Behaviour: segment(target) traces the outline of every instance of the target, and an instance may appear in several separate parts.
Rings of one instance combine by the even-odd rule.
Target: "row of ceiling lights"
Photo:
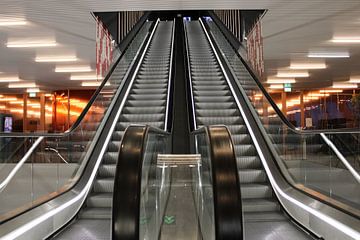
[[[98,80],[98,77],[93,71],[89,65],[59,65],[55,67],[55,72],[60,73],[71,73],[70,80],[87,80],[81,83],[81,86],[99,86],[101,82],[95,82],[91,80]],[[49,39],[39,38],[22,38],[20,39],[9,39],[6,45],[9,48],[32,48],[55,47],[59,45],[55,39],[47,38]],[[21,79],[17,76],[5,76],[0,71],[0,83],[9,83],[8,88],[27,88],[27,92],[40,92],[39,86],[32,82],[28,82]],[[35,62],[42,63],[54,63],[75,62],[79,60],[75,55],[40,55],[35,58]],[[2,16],[0,18],[0,27],[12,27],[28,25],[29,23],[25,18],[17,17],[18,18]],[[85,74],[72,74],[74,73],[87,73]]]
[[[315,62],[295,63],[291,63],[289,67],[285,70],[279,70],[276,76],[270,77],[267,79],[267,83],[271,86],[268,88],[275,89],[282,89],[284,88],[283,84],[290,83],[296,83],[296,78],[305,78],[310,77],[309,70],[324,69],[328,68],[324,61],[317,61]],[[350,56],[349,52],[343,51],[336,51],[332,52],[321,50],[323,51],[310,51],[307,55],[308,58],[322,58],[320,59],[329,58],[349,58]],[[358,83],[360,83],[360,76],[351,76],[349,80],[344,82],[333,82],[332,88],[338,89],[342,89],[344,88],[349,89],[353,89],[358,88]],[[360,43],[360,37],[335,37],[328,42],[339,44],[356,44]]]

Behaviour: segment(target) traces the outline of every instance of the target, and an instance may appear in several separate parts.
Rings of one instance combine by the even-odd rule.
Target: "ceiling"
[[[35,62],[35,57],[40,54],[73,54],[78,58],[78,65],[89,65],[95,70],[95,21],[91,12],[137,10],[180,10],[203,9],[204,5],[208,9],[264,9],[268,10],[262,21],[263,30],[265,67],[267,76],[275,75],[279,69],[288,67],[292,61],[302,62],[310,59],[306,56],[311,51],[342,51],[350,53],[350,58],[318,59],[326,62],[327,69],[310,70],[310,77],[297,79],[296,88],[313,88],[331,86],[334,81],[347,81],[351,75],[360,75],[360,44],[335,44],[328,41],[335,36],[360,36],[360,0],[347,0],[337,1],[321,0],[307,1],[293,0],[289,1],[279,0],[248,0],[220,1],[216,0],[186,1],[172,0],[144,1],[76,0],[71,1],[67,0],[58,1],[54,0],[0,0],[0,16],[15,16],[25,18],[28,24],[23,26],[4,27],[0,25],[0,72],[0,76],[17,75],[23,80],[34,81],[44,89],[81,88],[80,81],[70,81],[70,73],[55,73],[55,63],[41,63]],[[58,44],[56,47],[42,48],[9,48],[5,46],[9,40],[17,37],[22,38],[44,37],[55,39]],[[6,83],[0,83],[0,92],[9,91]],[[15,91],[23,91],[23,89],[16,89]]]

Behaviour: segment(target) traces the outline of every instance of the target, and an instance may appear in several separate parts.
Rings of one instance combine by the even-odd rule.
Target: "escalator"
[[[63,175],[70,176],[67,183],[62,175],[56,181],[66,185],[66,190],[57,188],[49,194],[52,198],[42,200],[45,204],[40,204],[33,200],[44,195],[31,193],[33,205],[23,214],[14,215],[3,223],[0,233],[6,239],[52,238],[57,239],[264,239],[270,237],[277,239],[317,239],[331,234],[336,238],[357,234],[356,204],[350,210],[355,209],[352,214],[328,206],[327,199],[334,205],[338,201],[342,204],[356,201],[342,195],[345,201],[330,186],[329,193],[321,191],[321,187],[328,186],[332,176],[341,176],[356,190],[358,186],[341,162],[318,134],[297,135],[283,126],[281,119],[269,117],[258,109],[264,105],[251,101],[254,95],[258,96],[257,84],[249,76],[249,70],[243,64],[214,23],[207,18],[207,22],[184,20],[181,30],[175,28],[175,21],[143,21],[143,25],[122,58],[114,65],[108,80],[103,86],[83,122],[76,130],[66,137],[41,137],[39,146],[31,150],[28,161],[33,169],[40,162],[52,167]],[[171,81],[179,63],[173,60],[173,54],[183,53],[181,48],[185,48],[184,57],[189,79],[182,79],[185,73],[177,73],[180,80],[188,80],[188,92],[182,92],[187,103],[172,101]],[[312,181],[309,167],[318,158],[329,158],[330,163],[314,170],[329,171],[329,178],[319,183],[322,175]],[[181,128],[174,130],[174,110],[181,104],[188,106],[189,120]],[[177,155],[183,149],[175,149],[174,138],[189,142],[191,152]],[[340,223],[346,226],[339,230],[332,224],[340,218],[346,219]],[[173,133],[186,132],[186,137],[191,128],[190,140]],[[296,176],[307,181],[296,182]],[[185,35],[184,44],[178,33]],[[33,176],[27,179],[38,183]],[[306,205],[313,206],[315,210],[309,210]],[[341,167],[333,168],[335,162]],[[187,123],[193,126],[186,130]],[[4,190],[15,188],[10,185]]]
[[[286,222],[287,218],[280,210],[279,204],[273,193],[272,188],[267,178],[266,174],[238,107],[227,83],[220,66],[201,26],[200,21],[185,22],[187,37],[191,76],[191,81],[194,100],[196,121],[198,127],[209,125],[224,124],[229,128],[234,144],[241,188],[245,226],[245,236],[255,240],[254,232],[246,231],[247,226],[256,227],[258,231],[266,225],[279,226],[293,232],[296,237],[304,239],[310,238],[301,231]]]
[[[165,123],[169,74],[171,63],[170,57],[172,49],[172,34],[174,25],[172,21],[164,22],[160,21],[154,33],[152,40],[140,66],[139,70],[133,80],[133,84],[125,102],[121,115],[112,134],[110,143],[105,153],[96,178],[91,191],[86,201],[75,222],[58,234],[54,239],[77,239],[86,237],[100,239],[109,237],[109,229],[112,211],[111,210],[113,195],[114,183],[114,179],[120,144],[123,135],[126,128],[130,125],[149,125],[160,129],[164,129]]]

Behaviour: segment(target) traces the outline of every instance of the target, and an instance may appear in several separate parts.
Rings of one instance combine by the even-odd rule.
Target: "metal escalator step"
[[[201,85],[196,85],[192,87],[195,89],[193,90],[198,91],[212,91],[225,90],[229,88],[225,85],[217,86],[209,85],[211,86]]]
[[[166,106],[159,106],[157,107],[124,107],[123,112],[125,114],[150,114],[165,113],[166,108],[164,107]]]
[[[241,193],[242,199],[246,199],[253,198],[251,199],[258,198],[271,198],[272,196],[272,191],[271,187],[267,184],[253,183],[243,183],[245,184],[241,184]]]
[[[262,183],[267,181],[265,180],[267,180],[265,171],[261,169],[242,169],[238,170],[239,174],[239,179],[241,184],[244,183]]]
[[[261,212],[261,213],[265,212],[269,212],[281,210],[280,209],[278,202],[273,199],[245,199],[242,201],[243,211],[243,212],[247,213],[252,212]]]
[[[239,111],[235,108],[231,109],[197,109],[196,111],[196,115],[200,117],[219,117],[230,116],[234,116],[239,115]]]
[[[102,164],[116,164],[118,159],[118,152],[106,152],[103,157]]]
[[[98,171],[99,176],[103,178],[110,177],[115,177],[116,168],[116,164],[102,164],[99,168],[99,173]]]
[[[231,94],[232,93],[228,90],[219,90],[213,91],[199,90],[195,90],[194,93],[195,96],[230,96]]]
[[[112,152],[117,152],[121,149],[120,148],[121,141],[110,141],[108,145],[107,151]]]
[[[252,144],[252,140],[250,135],[248,134],[233,134],[231,135],[234,145],[243,144]]]
[[[233,100],[232,96],[194,96],[196,102],[228,102]]]
[[[79,217],[83,219],[111,219],[111,217],[112,213],[111,208],[86,208],[81,212]]]
[[[229,125],[243,124],[243,122],[241,118],[237,117],[197,117],[196,119],[198,123],[198,124],[205,125],[216,125],[220,124]]]
[[[121,141],[124,133],[123,131],[114,131],[112,134],[111,141]]]
[[[196,102],[195,105],[196,109],[228,109],[236,107],[236,106],[235,102],[225,102],[221,103],[215,102]]]
[[[252,144],[243,144],[239,145],[236,145],[234,146],[236,154],[236,156],[246,156],[257,155],[257,152],[255,146]]]
[[[125,130],[128,126],[133,125],[147,125],[162,129],[164,125],[164,122],[162,121],[158,122],[118,122],[116,125],[116,130]]]
[[[166,85],[164,85],[163,88],[151,89],[144,88],[142,89],[138,88],[140,89],[133,89],[131,90],[131,94],[166,94],[167,90]]]
[[[111,193],[113,192],[114,182],[114,178],[98,178],[100,179],[96,179],[93,188],[94,188],[94,192],[102,192]]]
[[[88,198],[86,204],[87,202],[87,207],[96,208],[111,208],[112,206],[113,193],[96,193],[95,194],[91,194]]]
[[[142,113],[144,114],[122,114],[119,121],[126,122],[124,121],[133,122],[156,122],[163,121],[165,117],[165,114],[161,113],[156,113],[158,114],[152,113],[147,113],[149,114]]]
[[[165,106],[166,102],[165,98],[164,100],[130,100],[126,102],[126,106],[137,107],[152,107]]]
[[[257,156],[240,156],[236,157],[238,169],[245,169],[247,168],[254,169],[262,167],[262,164],[260,158]]]
[[[247,129],[245,125],[227,125],[227,127],[229,130],[231,134],[244,134],[248,133]]]
[[[159,100],[166,99],[166,94],[132,94],[128,96],[128,99],[131,100]]]
[[[164,80],[151,81],[150,79],[148,82],[136,83],[134,84],[133,89],[145,89],[143,88],[149,89],[153,89],[164,88],[164,87],[166,88],[165,82],[162,81]]]

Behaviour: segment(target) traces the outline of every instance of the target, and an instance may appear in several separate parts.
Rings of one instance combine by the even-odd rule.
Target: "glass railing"
[[[236,167],[236,161],[229,132],[224,126],[202,128],[192,134],[193,154],[171,154],[171,135],[167,132],[144,126],[130,126],[125,132],[118,160],[115,181],[113,207],[112,236],[120,240],[125,236],[137,239],[226,239],[230,236],[234,239],[242,239],[242,217],[240,187]]]
[[[359,174],[360,174],[360,133],[358,132],[352,132],[348,133],[327,133],[326,136],[333,142],[336,147],[347,160],[347,161],[355,171]]]
[[[321,134],[308,132],[305,134],[300,134],[296,131],[285,124],[278,112],[264,95],[264,91],[258,85],[250,74],[245,62],[240,56],[232,47],[216,24],[212,20],[207,20],[207,24],[213,37],[234,77],[237,84],[243,93],[245,99],[249,104],[251,110],[260,127],[264,132],[265,139],[271,147],[278,160],[278,164],[287,180],[295,186],[325,201],[353,214],[358,215],[360,208],[360,185],[346,166],[342,160],[332,147],[328,145],[324,138]]]
[[[43,137],[38,138],[24,137],[2,137],[0,143],[3,148],[0,154],[1,160],[0,165],[0,184],[6,182],[9,178],[9,174],[16,173],[0,190],[0,223],[60,194],[69,189],[80,177],[98,137],[99,133],[111,111],[112,101],[120,92],[125,81],[126,76],[134,60],[137,56],[149,33],[152,22],[145,22],[124,53],[117,52],[112,64],[111,75],[105,79],[101,89],[96,95],[92,104],[83,115],[81,120],[76,128],[60,137]],[[37,145],[32,144],[37,141]]]

